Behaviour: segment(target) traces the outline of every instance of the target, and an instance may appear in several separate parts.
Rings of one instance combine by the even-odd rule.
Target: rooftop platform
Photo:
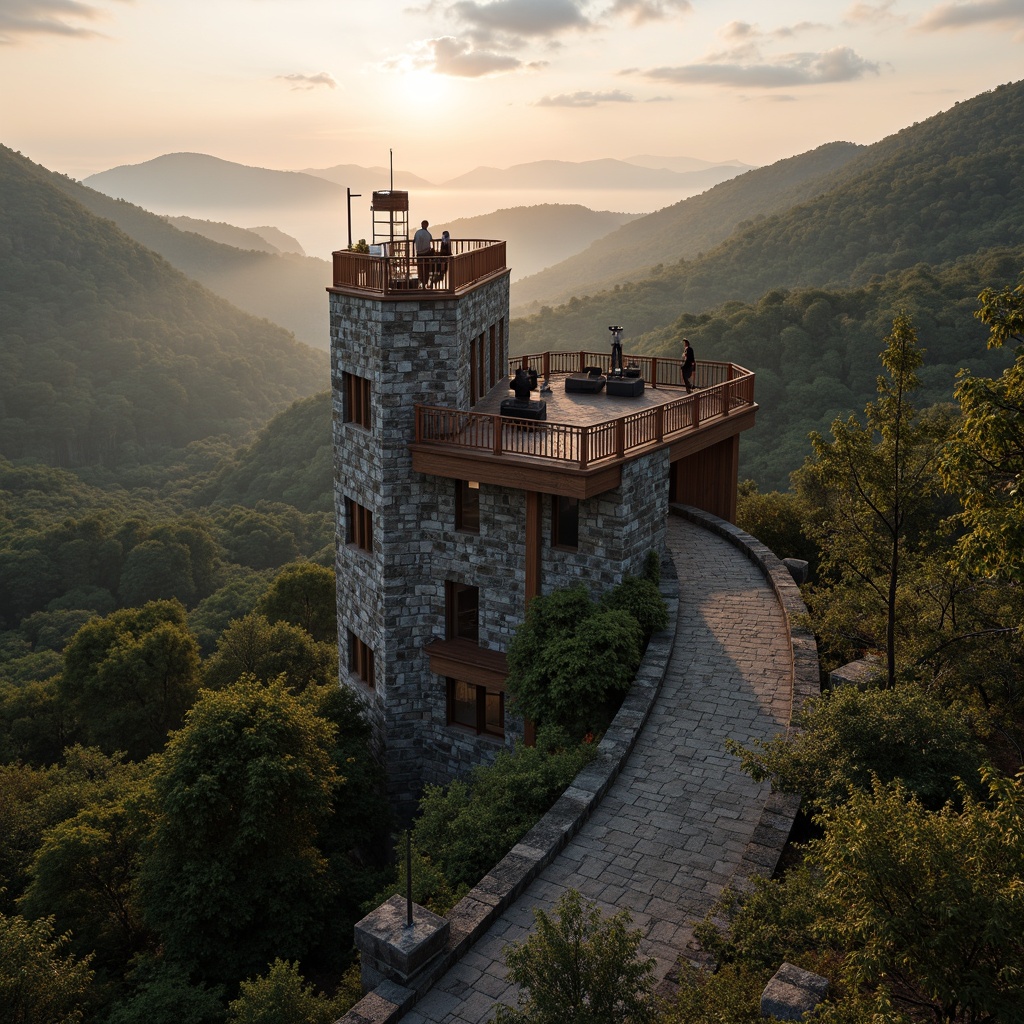
[[[646,386],[637,398],[565,392],[565,377],[589,365],[609,369],[609,353],[573,353],[547,353],[510,360],[510,374],[468,411],[417,405],[415,438],[410,446],[415,471],[456,479],[467,479],[583,498],[617,487],[624,462],[663,447],[670,447],[672,462],[753,427],[756,410],[753,373],[732,363],[698,362],[695,377],[696,389],[688,395],[681,385],[680,360],[625,355],[625,365],[635,364]],[[537,369],[539,380],[549,378],[551,393],[532,392],[531,400],[546,400],[546,420],[523,419],[500,415],[501,401],[510,397],[510,375],[519,367]]]
[[[441,256],[438,252],[439,240],[434,240],[432,253],[427,256],[416,256],[411,240],[401,239],[383,244],[381,253],[372,255],[345,250],[333,252],[333,285],[327,290],[397,300],[408,299],[411,291],[418,297],[442,297],[461,294],[494,277],[508,272],[506,265],[506,245],[504,241],[476,239],[451,239],[451,256]]]

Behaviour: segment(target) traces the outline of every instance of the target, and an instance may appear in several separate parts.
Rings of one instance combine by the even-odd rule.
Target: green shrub
[[[660,594],[656,583],[645,575],[637,577],[627,576],[620,585],[603,595],[599,603],[602,608],[627,611],[637,620],[645,639],[669,625],[667,608]]]
[[[595,753],[594,745],[581,745],[554,751],[517,745],[514,751],[502,751],[492,764],[475,768],[467,781],[457,780],[445,787],[428,785],[420,802],[420,816],[413,829],[416,847],[442,869],[452,890],[464,885],[472,886],[497,863],[542,816]]]

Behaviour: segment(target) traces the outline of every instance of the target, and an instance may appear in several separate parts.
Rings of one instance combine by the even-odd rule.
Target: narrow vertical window
[[[449,581],[446,585],[446,629],[448,639],[464,639],[476,644],[479,640],[479,592],[477,587],[462,584]]]
[[[475,481],[468,481],[460,480],[455,482],[456,514],[456,529],[479,534],[480,526],[479,483]]]
[[[490,358],[489,369],[489,384],[492,389],[494,387],[498,378],[497,373],[498,361],[496,349],[496,328],[493,324],[489,330],[489,354]]]
[[[552,499],[552,546],[560,548],[574,550],[578,550],[579,526],[579,504],[578,499],[558,495],[554,495]]]
[[[370,380],[350,373],[344,372],[342,376],[343,380],[343,393],[344,421],[356,424],[367,429],[371,429]]]
[[[373,543],[372,512],[351,499],[346,497],[346,542],[364,551],[372,553]]]
[[[348,631],[349,648],[348,655],[348,668],[350,673],[356,676],[371,688],[375,688],[374,657],[372,649],[353,633]]]

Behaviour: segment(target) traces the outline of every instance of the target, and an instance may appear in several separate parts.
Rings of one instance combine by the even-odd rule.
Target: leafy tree
[[[197,638],[204,658],[214,652],[217,640],[233,619],[239,619],[252,612],[267,587],[266,573],[242,567],[231,567],[225,574],[225,582],[213,593],[199,602],[188,614],[189,627]]]
[[[143,955],[130,973],[127,980],[135,989],[131,995],[114,1004],[107,1019],[109,1024],[219,1024],[224,1022],[223,989],[219,986],[209,986],[193,981],[186,970],[178,965]]]
[[[669,623],[666,605],[661,597],[656,583],[645,576],[627,576],[622,583],[601,596],[598,607],[608,610],[625,610],[637,621],[645,641],[656,632],[667,628]]]
[[[311,562],[302,562],[286,567],[276,576],[256,608],[272,622],[285,621],[302,628],[319,642],[337,644],[336,582],[334,570]]]
[[[441,867],[452,888],[474,884],[515,845],[552,804],[595,753],[593,744],[580,745],[550,752],[542,748],[517,745],[514,752],[500,751],[492,764],[475,767],[468,781],[455,780],[446,787],[427,785],[420,801],[420,816],[413,827],[416,845]]]
[[[228,1005],[228,1024],[297,1024],[332,1024],[344,1014],[350,1006],[347,998],[333,998],[317,993],[302,977],[297,963],[275,959],[265,975],[241,982],[239,996]]]
[[[0,682],[0,762],[22,761],[34,765],[52,764],[58,761],[64,748],[74,739],[74,730],[59,696],[56,677],[42,681]]]
[[[937,809],[957,795],[958,785],[974,786],[985,756],[962,709],[951,707],[913,685],[904,685],[888,690],[842,687],[811,701],[799,717],[795,733],[755,743],[751,749],[729,740],[726,747],[741,757],[744,769],[758,781],[770,778],[774,788],[801,794],[812,809],[834,806],[846,800],[852,790],[869,791],[876,778],[884,783],[899,781],[928,808]]]
[[[631,921],[628,911],[621,911],[606,920],[597,905],[584,901],[577,890],[569,889],[559,898],[554,917],[539,909],[534,911],[536,930],[522,943],[506,948],[505,957],[509,979],[521,987],[517,1009],[499,1006],[495,1019],[500,1024],[643,1024],[654,1020],[654,1005],[650,993],[653,981],[654,960],[637,956],[641,933],[628,927]]]
[[[134,895],[134,880],[140,848],[152,825],[143,794],[129,791],[114,799],[90,804],[73,817],[52,826],[44,835],[30,868],[31,881],[18,906],[29,917],[52,915],[60,927],[69,929],[76,953],[94,953],[94,966],[119,980],[132,956],[142,950],[146,936]]]
[[[822,873],[825,908],[819,927],[823,936],[846,950],[844,972],[849,982],[877,987],[905,1006],[950,1022],[1019,1021],[1024,1000],[1024,903],[1020,891],[1024,868],[1024,775],[1010,780],[989,775],[987,800],[977,800],[966,794],[962,812],[948,805],[938,812],[929,812],[899,784],[887,788],[878,782],[870,793],[854,793],[848,803],[827,812],[823,819],[825,835],[813,844],[813,862]]]
[[[196,587],[192,572],[191,558],[188,548],[183,544],[152,539],[143,542],[134,547],[126,557],[118,591],[121,602],[125,605],[134,606],[162,599],[175,599],[186,605],[193,604],[196,597]]]
[[[812,432],[813,455],[802,470],[805,495],[812,493],[819,510],[810,530],[821,552],[821,568],[829,583],[810,597],[821,629],[859,630],[866,645],[884,650],[887,686],[893,686],[896,678],[898,623],[905,610],[901,606],[901,587],[911,574],[920,551],[924,524],[934,519],[933,499],[938,483],[939,424],[920,418],[911,401],[919,383],[916,371],[923,361],[909,317],[901,314],[895,318],[881,358],[886,374],[877,378],[878,401],[867,404],[864,424],[854,418],[833,421],[831,442]]]
[[[53,936],[52,920],[44,919],[30,922],[19,916],[7,916],[0,912],[0,1004],[5,1024],[77,1024],[83,1020],[89,1001],[92,976],[88,957],[80,960],[63,952],[69,936]]]
[[[248,674],[266,681],[285,675],[293,689],[300,690],[311,684],[322,684],[337,680],[337,644],[317,643],[305,629],[285,621],[271,622],[262,614],[252,613],[230,623],[218,640],[214,654],[207,660],[204,671],[204,681],[210,688],[221,688]]]
[[[86,739],[107,751],[124,750],[138,760],[163,747],[168,731],[179,726],[198,689],[199,656],[197,643],[188,629],[184,607],[177,601],[156,601],[137,609],[124,609],[85,624],[65,650],[64,671],[58,685],[61,697],[68,703]]]
[[[302,959],[324,929],[323,908],[333,888],[318,840],[330,812],[336,773],[330,757],[333,727],[302,704],[280,681],[265,685],[247,676],[221,691],[205,691],[169,742],[154,779],[157,821],[140,873],[141,899],[145,918],[159,934],[172,961],[189,966],[206,979],[231,981],[255,973],[275,955]]]
[[[805,535],[805,511],[800,497],[794,491],[761,493],[753,481],[747,480],[739,485],[736,522],[739,527],[758,539],[780,558],[795,558],[807,561],[812,578],[818,562],[818,551],[816,545]]]
[[[961,417],[945,451],[942,465],[943,481],[959,497],[964,509],[958,519],[965,531],[959,542],[960,555],[980,574],[997,574],[1019,585],[1024,574],[1024,380],[1024,275],[1014,289],[984,290],[979,297],[982,306],[974,315],[990,328],[988,348],[999,347],[1010,341],[1016,342],[1014,363],[997,379],[976,376],[962,369],[954,395],[960,405]]]

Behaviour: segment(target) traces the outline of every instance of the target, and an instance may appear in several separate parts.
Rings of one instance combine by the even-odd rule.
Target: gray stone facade
[[[456,298],[389,301],[330,292],[335,474],[337,601],[342,682],[361,695],[386,762],[392,796],[402,804],[416,798],[425,783],[442,783],[489,758],[522,734],[522,723],[507,715],[504,740],[448,725],[446,680],[431,673],[425,645],[446,638],[446,582],[468,584],[479,589],[479,646],[503,652],[525,612],[526,495],[523,491],[484,483],[479,488],[479,533],[456,530],[456,480],[413,473],[408,446],[415,434],[414,407],[417,403],[469,410],[472,395],[470,353],[475,338],[485,380],[490,380],[491,329],[496,339],[494,376],[500,381],[506,372],[508,335],[508,276],[503,276]],[[541,582],[543,593],[581,580],[595,596],[641,569],[649,550],[663,551],[668,507],[668,451],[661,449],[625,463],[619,488],[579,503],[579,549],[570,552],[551,546],[551,499],[543,503]],[[369,381],[371,411],[369,428],[346,420],[344,373]],[[348,669],[349,633],[374,651],[374,678],[372,687]],[[372,515],[372,550],[350,543],[349,501],[356,503]]]

